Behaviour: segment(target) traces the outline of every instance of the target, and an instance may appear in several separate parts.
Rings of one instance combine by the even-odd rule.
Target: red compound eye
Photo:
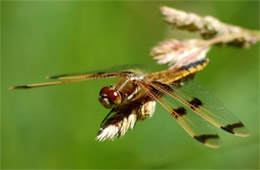
[[[119,92],[118,92],[114,90],[110,90],[107,95],[108,95],[108,98],[112,101],[114,102],[116,100],[120,97]]]
[[[121,104],[122,99],[121,98],[120,92],[114,89],[113,87],[106,86],[102,88],[100,92],[99,99],[99,100],[103,106],[104,105],[107,108],[115,107],[116,106],[120,104]]]
[[[104,87],[100,90],[100,95],[103,96],[107,96],[111,89],[111,87],[106,86]]]

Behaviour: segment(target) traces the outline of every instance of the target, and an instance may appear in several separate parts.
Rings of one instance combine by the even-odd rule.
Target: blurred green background
[[[124,137],[113,142],[98,142],[94,139],[99,128],[101,122],[109,110],[102,107],[97,100],[100,88],[117,80],[95,80],[87,82],[20,91],[9,91],[8,87],[14,85],[42,82],[47,75],[95,70],[117,65],[143,63],[149,66],[153,71],[167,68],[167,66],[159,65],[149,55],[150,49],[160,41],[169,38],[183,39],[197,36],[195,34],[174,30],[163,21],[159,11],[160,5],[166,5],[180,9],[197,13],[201,15],[212,15],[223,21],[252,29],[259,29],[259,1],[195,1],[150,1],[139,2],[135,1],[101,1],[97,2],[91,1],[63,2],[1,1],[1,138],[1,168],[15,168],[19,169],[40,168],[138,168],[215,168],[236,169],[259,168],[259,70],[259,44],[247,50],[231,48],[213,48],[208,55],[211,61],[207,68],[197,74],[196,81],[203,85],[213,93],[235,114],[244,122],[251,132],[251,136],[247,138],[241,138],[233,136],[219,130],[223,143],[221,149],[211,149],[205,147],[189,137],[168,113],[158,106],[155,114],[152,119],[139,123],[132,132],[128,132]]]

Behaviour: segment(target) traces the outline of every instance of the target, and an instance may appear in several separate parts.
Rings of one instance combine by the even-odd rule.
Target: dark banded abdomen
[[[208,64],[209,60],[207,59],[202,59],[204,60],[197,61],[186,66],[184,66],[180,68],[172,70],[166,70],[152,73],[148,74],[144,77],[145,80],[152,81],[157,81],[161,82],[165,84],[176,84],[176,86],[181,82],[186,81],[193,78],[196,72],[200,71],[201,70]]]

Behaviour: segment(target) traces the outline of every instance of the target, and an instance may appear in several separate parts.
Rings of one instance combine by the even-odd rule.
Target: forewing
[[[49,79],[80,79],[84,78],[84,79],[88,78],[93,79],[101,78],[118,77],[131,77],[131,76],[143,74],[148,69],[143,65],[121,65],[123,66],[118,66],[96,71],[79,73],[67,74],[58,75],[50,76],[46,77]]]
[[[167,97],[161,89],[156,86],[153,86],[152,84],[144,82],[139,82],[140,86],[145,89],[148,95],[170,113],[183,128],[188,134],[198,141],[204,144],[209,147],[215,148],[219,147],[221,142],[219,137],[214,128],[206,121],[196,114],[190,109],[187,106],[177,102],[171,98],[167,98]]]
[[[72,74],[66,74],[53,76],[49,76],[46,78],[51,79],[57,79],[61,81],[48,82],[44,83],[39,83],[23,85],[15,86],[10,87],[9,89],[26,89],[38,87],[51,86],[55,85],[71,83],[76,82],[91,80],[93,79],[110,78],[124,77],[128,78],[141,75],[144,74],[145,70],[145,66],[141,65],[123,65],[125,66],[120,66],[98,71],[89,72]]]
[[[50,86],[64,84],[77,82],[89,80],[90,79],[85,79],[81,78],[83,79],[75,79],[67,80],[57,81],[51,82],[41,83],[29,84],[25,85],[21,85],[9,87],[10,90],[19,89],[28,89],[37,87],[41,87]]]
[[[172,97],[184,105],[197,114],[217,127],[222,129],[237,136],[245,137],[249,135],[249,131],[237,117],[233,114],[213,95],[207,90],[200,85],[194,82],[190,82],[178,89],[165,85],[159,82],[153,82],[153,84],[167,95]]]

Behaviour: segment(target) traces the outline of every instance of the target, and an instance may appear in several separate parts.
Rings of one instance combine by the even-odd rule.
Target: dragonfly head
[[[110,108],[109,109],[119,105],[120,103],[121,105],[122,99],[121,95],[119,91],[114,89],[114,88],[110,86],[106,86],[104,87],[100,90],[99,99],[100,103],[106,108]]]

